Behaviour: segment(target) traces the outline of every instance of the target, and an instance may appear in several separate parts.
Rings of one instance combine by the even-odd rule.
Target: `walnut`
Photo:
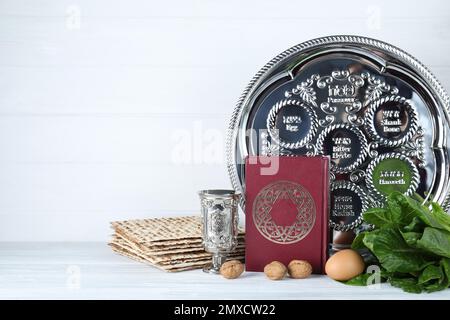
[[[288,268],[288,272],[291,278],[298,279],[302,279],[306,278],[310,276],[312,272],[312,268],[311,264],[307,261],[303,260],[293,260],[289,263]]]
[[[280,280],[284,278],[287,272],[287,270],[284,264],[278,261],[273,261],[265,266],[264,268],[264,272],[269,279],[274,280]]]
[[[224,278],[229,279],[235,279],[239,277],[243,272],[244,270],[244,266],[240,261],[236,260],[231,260],[222,264],[221,268],[220,269],[220,273]]]

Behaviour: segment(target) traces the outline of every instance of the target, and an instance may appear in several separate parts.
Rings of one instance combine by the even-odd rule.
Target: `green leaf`
[[[439,282],[439,287],[435,288],[437,289],[432,291],[442,290],[448,288],[450,285],[450,259],[446,258],[442,258],[440,262],[439,261],[439,265],[441,268],[443,275],[442,279]],[[434,289],[432,288],[427,288],[427,290]]]
[[[381,267],[381,275],[383,279],[389,279],[396,276],[397,273],[393,272],[389,272],[385,270],[385,269]]]
[[[423,291],[430,292],[441,290],[449,287],[450,283],[450,216],[438,204],[429,202],[422,206],[425,201],[421,198],[413,199],[398,192],[394,192],[387,197],[385,208],[373,208],[366,211],[363,216],[366,222],[375,226],[375,230],[361,233],[353,240],[352,249],[369,249],[376,264],[379,264],[381,272],[381,279],[387,279],[394,286],[401,288],[406,292],[419,293]],[[362,274],[344,283],[351,285],[367,285],[372,274]]]
[[[432,214],[437,222],[438,222],[441,229],[445,230],[450,232],[450,215],[446,212],[444,210],[439,204],[433,202],[432,204],[431,202],[432,210]]]
[[[380,231],[381,230],[375,230],[365,234],[364,238],[362,240],[364,245],[373,253],[373,245]]]
[[[370,224],[372,224],[379,228],[394,226],[393,225],[389,211],[383,208],[371,208],[369,209],[363,213],[363,217],[364,221]]]
[[[379,229],[376,235],[369,234],[364,237],[364,243],[373,253],[378,259],[385,270],[389,272],[401,272],[408,273],[421,270],[431,263],[425,259],[424,255],[415,248],[409,246],[405,241],[399,231],[392,229]]]
[[[441,260],[440,266],[431,265],[426,268],[422,273],[419,278],[418,282],[424,285],[425,291],[429,292],[433,292],[443,290],[449,287],[449,279],[446,275],[444,268],[444,265]]]
[[[443,290],[447,288],[448,288],[448,284],[441,282],[437,282],[437,281],[431,284],[425,285],[424,290],[429,293]]]
[[[415,217],[420,217],[427,214],[430,210],[420,202],[412,198],[403,195],[399,196],[398,195],[396,196],[402,208],[402,213],[404,217],[404,223],[405,221],[407,226],[408,225],[413,221]]]
[[[387,277],[384,273],[380,268],[380,271],[376,272],[363,273],[349,280],[341,282],[348,285],[359,286],[365,286],[373,284],[372,279],[371,277],[375,277],[378,274],[380,282],[386,282]]]
[[[389,281],[391,285],[402,289],[406,292],[413,293],[421,293],[423,290],[422,286],[418,283],[416,278],[390,278]]]
[[[421,196],[417,193],[414,193],[412,196],[413,199],[422,204],[426,202],[426,200]]]
[[[418,214],[416,210],[411,205],[405,206],[404,203],[408,202],[408,198],[400,192],[393,192],[388,196],[387,201],[387,209],[391,212],[392,220],[396,226],[405,226],[411,223],[411,222]],[[416,201],[416,206],[420,204]]]
[[[423,235],[421,239],[417,240],[416,245],[419,248],[431,253],[435,254],[439,256],[450,258],[450,232],[430,227],[426,227],[424,231]]]
[[[364,249],[366,248],[363,242],[363,240],[365,236],[366,232],[362,232],[357,235],[353,241],[352,244],[351,248],[355,250]]]
[[[422,237],[422,233],[416,232],[403,232],[401,231],[402,236],[406,243],[411,246],[414,246],[418,240]]]
[[[421,209],[421,205],[416,201],[406,197],[401,192],[392,192],[387,198],[385,208],[369,208],[363,215],[364,220],[369,223],[374,225],[378,228],[385,228],[406,226],[412,222],[414,218],[418,216],[418,208]]]
[[[445,275],[449,281],[450,283],[450,259],[446,258],[442,258],[440,262],[440,264]]]
[[[402,221],[402,208],[400,204],[401,198],[403,196],[401,193],[397,192],[393,192],[387,197],[386,202],[386,207],[389,212],[390,212],[392,222],[397,222],[397,223]]]
[[[428,226],[443,230],[450,231],[450,216],[436,203],[431,203],[432,211],[426,208],[420,212],[419,216],[421,220],[427,224]]]
[[[341,282],[348,285],[357,286],[367,286],[368,280],[371,275],[372,274],[363,273],[349,280]]]
[[[441,266],[429,265],[423,270],[418,279],[418,284],[425,284],[433,280],[441,280],[444,276]]]
[[[403,227],[403,230],[407,232],[414,232],[423,233],[423,231],[426,225],[419,217],[414,217],[412,221],[407,226]]]

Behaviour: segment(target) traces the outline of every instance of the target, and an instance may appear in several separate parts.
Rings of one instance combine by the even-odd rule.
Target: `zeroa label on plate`
[[[347,225],[351,224],[357,220],[360,216],[363,208],[363,203],[361,198],[356,192],[346,188],[338,187],[331,192],[331,219],[335,224],[340,225]]]
[[[409,113],[405,106],[394,102],[390,102],[389,104],[381,105],[375,112],[373,121],[375,129],[378,135],[384,138],[397,140],[405,136],[408,131],[410,122],[409,117]]]
[[[284,143],[296,143],[307,137],[312,128],[312,120],[309,115],[307,111],[306,107],[293,105],[288,105],[280,109],[276,117],[275,125],[278,130],[279,139]]]
[[[394,158],[388,158],[383,160],[382,160],[374,167],[372,175],[372,179],[373,185],[376,190],[382,194],[386,196],[394,191],[398,191],[403,193],[407,192],[411,185],[413,177],[412,169],[409,163],[403,160]]]

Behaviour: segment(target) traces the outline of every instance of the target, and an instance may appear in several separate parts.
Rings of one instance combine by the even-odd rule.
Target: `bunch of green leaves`
[[[436,203],[423,201],[420,197],[416,196],[417,199],[405,196],[397,191],[388,196],[385,206],[381,208],[371,208],[363,214],[364,221],[373,225],[373,230],[360,233],[353,241],[352,248],[358,250],[368,249],[381,268],[380,275],[383,281],[388,281],[391,285],[402,288],[404,291],[414,293],[439,291],[448,288],[450,284],[450,216]],[[363,274],[348,281],[347,284],[356,285],[366,285],[369,274]]]

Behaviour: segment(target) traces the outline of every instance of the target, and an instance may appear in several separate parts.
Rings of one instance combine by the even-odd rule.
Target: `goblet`
[[[203,245],[206,251],[212,254],[212,262],[204,267],[203,271],[209,273],[218,273],[221,266],[225,261],[228,254],[234,250],[237,246],[238,226],[238,204],[241,196],[233,190],[203,190],[198,192],[201,202],[201,211],[203,223]]]

